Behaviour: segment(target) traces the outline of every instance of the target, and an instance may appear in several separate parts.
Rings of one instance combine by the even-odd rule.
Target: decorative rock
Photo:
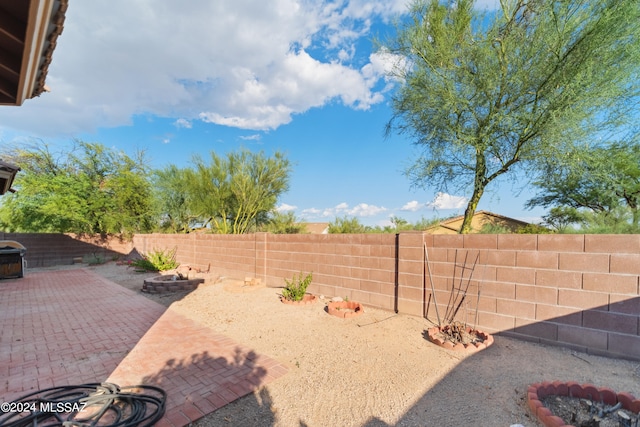
[[[338,296],[331,298],[331,301],[334,302],[342,302],[343,300],[343,298]]]
[[[477,337],[481,338],[482,342],[471,343],[467,344],[457,343],[453,343],[448,340],[443,340],[438,338],[440,331],[440,327],[434,326],[425,331],[429,341],[439,346],[450,350],[468,352],[475,352],[483,350],[492,345],[494,341],[493,336],[484,332],[467,327],[467,333],[475,332]]]
[[[543,424],[548,427],[561,427],[566,426],[565,422],[559,417],[552,415],[549,409],[544,406],[541,400],[550,395],[566,396],[583,399],[587,402],[591,403],[592,398],[597,401],[604,400],[606,404],[616,403],[620,403],[623,408],[637,414],[640,412],[640,405],[634,407],[635,401],[640,404],[640,400],[636,400],[634,396],[626,392],[622,392],[617,394],[609,388],[599,388],[591,384],[579,384],[573,381],[563,383],[559,381],[555,381],[552,383],[545,381],[545,382],[533,384],[527,388],[527,405],[532,413],[534,413]],[[616,398],[616,402],[612,402],[614,394]]]

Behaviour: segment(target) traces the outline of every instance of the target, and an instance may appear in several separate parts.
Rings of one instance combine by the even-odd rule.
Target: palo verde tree
[[[640,2],[633,0],[500,0],[500,11],[482,15],[474,7],[473,0],[416,0],[411,5],[409,22],[399,27],[396,37],[382,50],[400,59],[390,73],[401,84],[392,99],[394,113],[387,126],[387,133],[395,131],[409,135],[423,152],[407,172],[415,186],[446,188],[451,184],[459,190],[472,189],[460,233],[469,233],[472,217],[487,186],[501,176],[515,178],[517,172],[537,173],[539,159],[555,158],[562,161],[565,152],[573,147],[619,128],[637,103],[640,55]]]
[[[194,159],[194,167],[186,170],[187,184],[190,211],[202,218],[202,226],[210,226],[214,232],[226,234],[242,234],[267,222],[269,212],[274,210],[279,196],[288,190],[291,165],[282,153],[277,152],[270,158],[262,152],[256,154],[243,149],[242,151],[228,153],[225,159],[212,152],[209,163],[197,155]]]
[[[143,152],[132,158],[123,153],[113,151],[98,143],[75,141],[71,150],[54,153],[45,143],[37,143],[31,146],[13,149],[2,155],[22,168],[15,181],[16,193],[3,197],[0,209],[0,228],[11,231],[36,232],[66,232],[96,234],[130,234],[149,231],[153,228],[155,219],[153,214],[151,188],[147,178],[146,163]]]
[[[172,164],[162,169],[154,170],[152,179],[157,209],[160,214],[160,229],[165,232],[172,233],[187,233],[200,225],[203,221],[196,213],[192,211],[192,204],[190,203],[189,180],[187,169],[181,169]]]

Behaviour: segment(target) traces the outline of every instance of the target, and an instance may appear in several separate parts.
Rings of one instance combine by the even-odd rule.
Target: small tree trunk
[[[485,177],[486,169],[486,160],[481,148],[476,148],[476,162],[474,184],[474,188],[473,193],[465,211],[464,219],[459,232],[461,234],[467,234],[471,232],[472,220],[479,202],[483,194],[485,188],[488,183]]]
[[[482,195],[484,190],[484,185],[480,188],[476,187],[469,202],[465,211],[463,222],[461,228],[459,232],[461,234],[469,234],[472,230],[471,226],[473,217],[477,208],[477,206]]]

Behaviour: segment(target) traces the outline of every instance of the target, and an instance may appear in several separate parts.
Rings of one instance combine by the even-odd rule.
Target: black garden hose
[[[155,386],[141,385],[121,388],[117,385],[110,383],[91,383],[49,388],[25,395],[10,403],[5,402],[0,409],[0,427],[137,427],[150,427],[160,420],[165,413],[166,395],[164,390]]]

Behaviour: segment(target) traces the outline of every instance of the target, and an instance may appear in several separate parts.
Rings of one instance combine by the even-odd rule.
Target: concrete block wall
[[[27,262],[27,268],[72,264],[74,258],[87,256],[98,255],[108,260],[128,253],[133,249],[132,241],[110,237],[77,235],[73,234],[43,233],[6,233],[0,232],[0,240],[12,240],[21,243],[27,250],[24,258]]]
[[[289,279],[298,274],[313,273],[313,281],[309,291],[317,294],[346,297],[352,300],[389,310],[395,310],[395,249],[396,236],[387,234],[319,235],[276,235],[259,233],[256,240],[260,242],[259,259],[255,270],[256,277],[264,278],[267,284],[273,286],[285,286],[284,279]]]
[[[596,354],[612,355],[640,359],[640,235],[469,235],[440,236],[434,235],[427,238],[428,252],[439,311],[444,312],[454,284],[470,283],[467,299],[455,318],[475,325],[477,308],[477,326],[489,332],[503,334],[545,343],[557,344]],[[435,310],[429,277],[426,278],[427,293],[431,298],[427,307],[427,318],[435,320]],[[463,272],[471,274],[471,279],[463,276]]]
[[[210,268],[214,274],[239,278],[250,276],[260,278],[270,286],[284,286],[284,278],[291,278],[295,274],[313,272],[314,278],[310,291],[319,294],[347,297],[367,305],[423,317],[433,322],[450,316],[491,333],[500,333],[538,342],[562,345],[591,353],[640,359],[640,235],[429,235],[418,231],[397,234],[327,235],[274,235],[266,233],[243,235],[171,235],[155,234],[134,236],[132,242],[82,238],[78,236],[0,233],[0,239],[20,241],[27,247],[28,264],[34,266],[71,263],[72,258],[101,251],[107,254],[128,254],[133,250],[143,253],[156,249],[166,250],[176,247],[178,262],[202,269]]]

